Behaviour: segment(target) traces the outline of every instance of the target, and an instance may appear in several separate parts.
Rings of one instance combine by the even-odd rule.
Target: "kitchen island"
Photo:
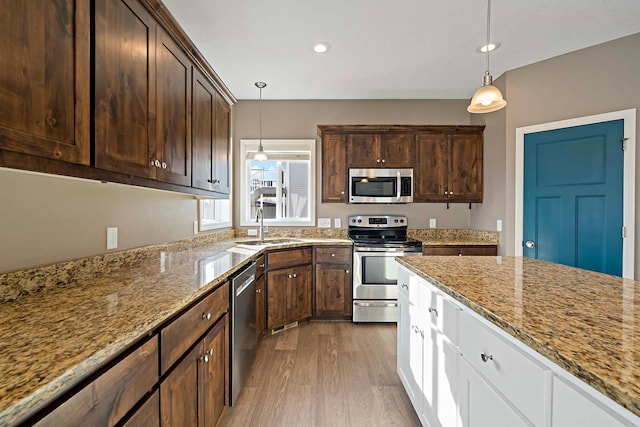
[[[425,358],[430,354],[446,355],[439,360],[458,365],[460,378],[456,380],[448,364],[434,382],[442,380],[451,384],[442,399],[457,403],[458,413],[450,416],[461,418],[463,424],[475,415],[483,416],[478,404],[492,409],[492,402],[480,399],[474,403],[474,391],[482,390],[484,396],[493,391],[502,399],[492,417],[503,409],[514,413],[504,418],[523,425],[566,425],[566,417],[575,417],[576,425],[597,425],[599,415],[614,425],[640,425],[640,282],[527,258],[511,257],[404,257],[397,259],[402,267],[398,285],[412,314],[425,310],[426,325],[418,323],[408,310],[399,321],[399,372],[407,388],[419,388],[414,398],[427,419],[440,417],[431,394],[420,390],[419,379],[409,378],[411,370],[402,367],[402,347],[410,346],[413,352],[412,336],[421,332],[425,342],[431,335],[435,351],[427,352],[420,372],[438,371],[438,357],[430,362]],[[403,327],[410,330],[402,342]],[[585,406],[587,401],[595,406]]]

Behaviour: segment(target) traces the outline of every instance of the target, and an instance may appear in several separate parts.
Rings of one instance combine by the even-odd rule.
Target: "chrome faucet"
[[[258,236],[261,243],[265,242],[264,241],[264,214],[263,209],[262,207],[258,207],[256,214],[256,221],[257,223],[259,219],[260,226],[259,227],[259,234]]]

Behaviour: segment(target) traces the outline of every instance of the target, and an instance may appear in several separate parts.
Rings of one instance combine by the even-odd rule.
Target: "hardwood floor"
[[[334,427],[347,426],[420,426],[419,421],[403,388],[396,372],[396,324],[365,324],[357,325],[350,322],[311,322],[301,323],[298,327],[263,339],[249,378],[234,407],[230,408],[222,425],[226,427],[245,426],[313,427],[328,426]]]

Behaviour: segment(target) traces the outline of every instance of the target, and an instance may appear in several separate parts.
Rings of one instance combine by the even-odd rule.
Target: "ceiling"
[[[481,0],[162,0],[237,99],[257,99],[259,92],[253,83],[264,80],[263,99],[469,99],[481,83],[485,68],[485,55],[476,51],[486,40],[487,1]],[[501,47],[490,55],[490,69],[495,79],[509,70],[572,51],[640,32],[640,0],[492,0],[491,39],[501,43]],[[321,55],[314,53],[311,46],[319,40],[331,44],[330,52]]]

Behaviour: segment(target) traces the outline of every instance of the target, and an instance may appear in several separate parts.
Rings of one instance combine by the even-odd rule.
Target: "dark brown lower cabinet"
[[[79,425],[102,426],[112,426],[119,422],[158,382],[158,338],[155,336],[146,342],[140,345],[118,363],[91,382],[37,423],[36,426],[72,426]]]
[[[266,330],[266,283],[265,276],[263,273],[256,281],[256,326],[257,344],[259,344]]]
[[[156,390],[152,396],[146,401],[124,425],[124,427],[143,427],[160,426],[160,414],[159,391]]]
[[[314,264],[315,268],[314,287],[314,317],[332,319],[351,319],[353,310],[352,293],[352,247],[315,247],[314,252]]]
[[[423,248],[423,255],[457,256],[497,256],[497,245],[476,245],[454,246],[425,246]]]
[[[228,401],[227,391],[228,353],[226,343],[228,339],[228,316],[224,315],[216,324],[187,354],[175,367],[160,385],[160,403],[161,425],[168,427],[195,427],[214,426],[222,414]]]
[[[274,329],[296,321],[307,319],[312,316],[312,268],[310,264],[296,267],[271,271],[267,272],[267,329]]]

